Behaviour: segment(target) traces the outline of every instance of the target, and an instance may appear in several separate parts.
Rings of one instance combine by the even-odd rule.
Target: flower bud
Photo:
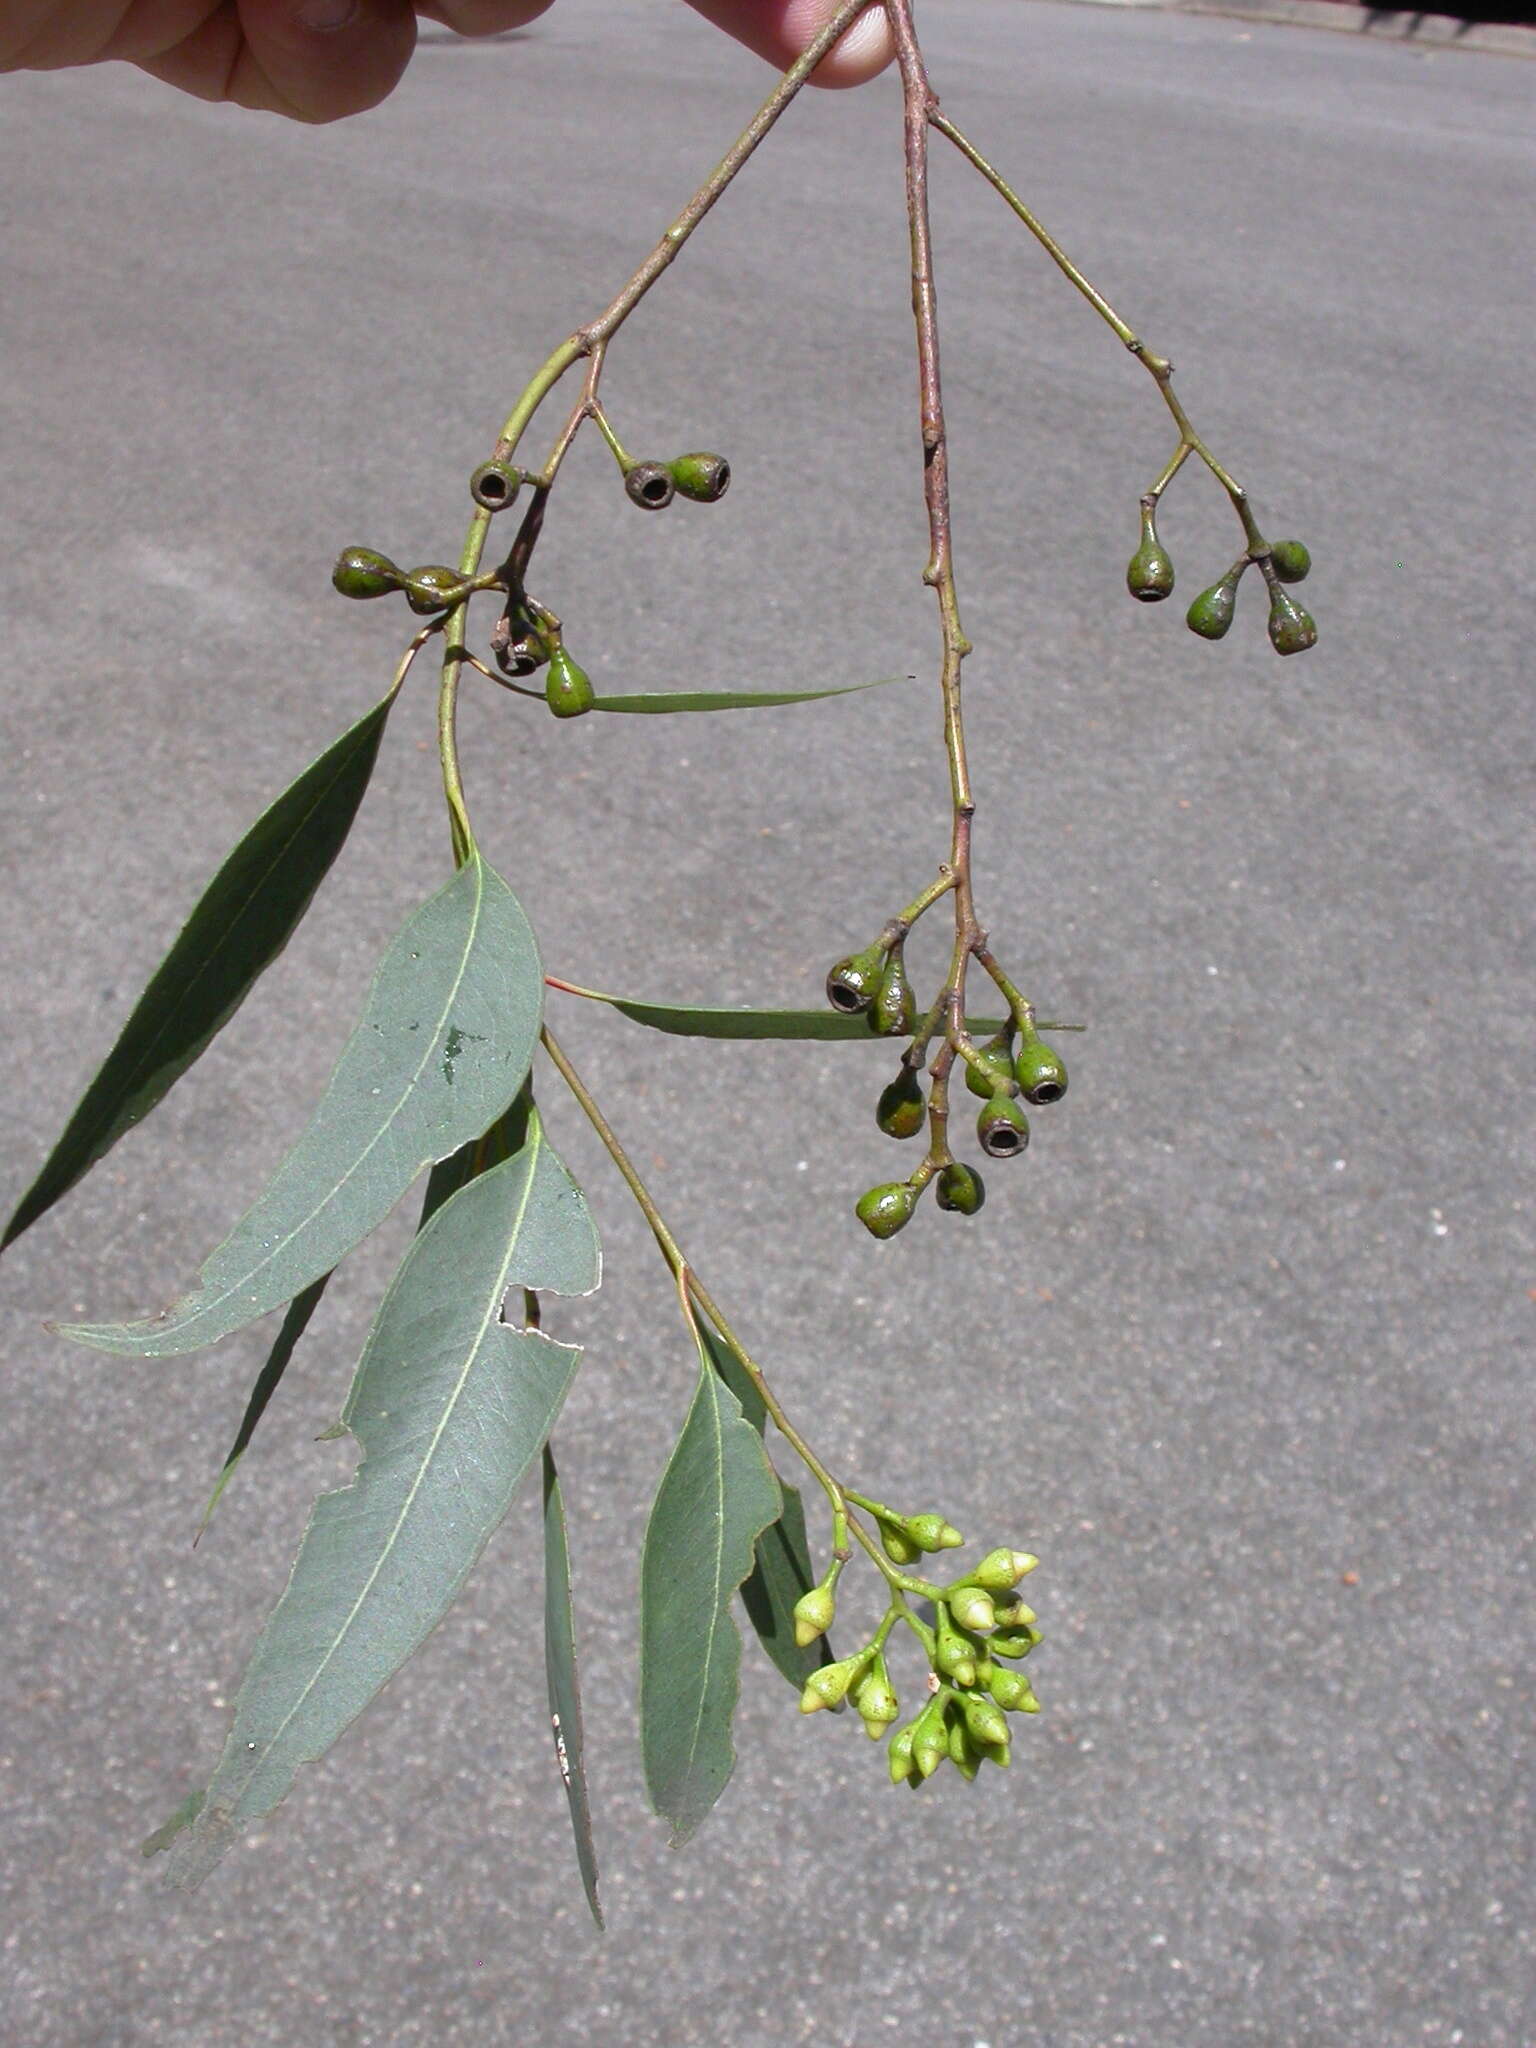
[[[1311,615],[1301,607],[1277,584],[1271,588],[1271,600],[1268,627],[1269,638],[1277,653],[1287,655],[1310,649],[1317,641],[1317,627]]]
[[[981,1110],[977,1124],[978,1141],[989,1156],[1000,1158],[1016,1156],[1026,1148],[1029,1142],[1029,1123],[1024,1113],[1011,1097],[996,1094]]]
[[[1005,1712],[1034,1710],[1038,1705],[1029,1682],[1019,1673],[993,1666],[988,1672],[986,1681],[988,1690],[997,1707]]]
[[[676,487],[672,473],[666,465],[647,461],[634,464],[624,474],[625,489],[632,502],[642,509],[653,510],[662,509],[672,501]]]
[[[906,1782],[921,1782],[921,1777],[913,1756],[915,1721],[893,1735],[888,1750],[888,1764],[891,1780],[895,1784]]]
[[[845,1014],[857,1014],[868,1010],[876,997],[885,971],[886,953],[880,946],[872,946],[864,952],[847,957],[836,963],[828,973],[826,984],[827,997],[831,1007]]]
[[[906,1565],[914,1561],[921,1553],[920,1547],[911,1537],[901,1523],[881,1520],[879,1524],[882,1545],[888,1557],[899,1565]]]
[[[985,1200],[985,1187],[979,1172],[962,1163],[952,1161],[938,1176],[935,1189],[935,1200],[941,1209],[971,1216],[978,1212]]]
[[[1032,1626],[1038,1618],[1035,1612],[1016,1596],[1004,1602],[994,1600],[995,1614],[995,1627],[1006,1630]]]
[[[730,482],[731,470],[727,458],[711,453],[692,453],[675,458],[667,467],[677,490],[690,499],[711,504],[724,496]]]
[[[475,470],[470,481],[470,494],[477,505],[489,512],[495,513],[511,505],[517,496],[523,479],[520,470],[504,460],[492,459]]]
[[[1304,580],[1311,568],[1310,552],[1302,542],[1292,539],[1275,542],[1271,548],[1271,562],[1276,574],[1283,583],[1294,584]]]
[[[1028,1554],[1005,1548],[997,1548],[988,1553],[972,1571],[966,1574],[966,1583],[994,1593],[1008,1591],[1036,1565],[1038,1560]]]
[[[915,1210],[919,1192],[909,1183],[892,1183],[878,1186],[867,1191],[858,1201],[855,1213],[866,1229],[879,1240],[888,1240],[906,1226]]]
[[[823,1583],[806,1592],[793,1606],[794,1633],[796,1644],[801,1647],[809,1646],[828,1632],[835,1617],[835,1595],[831,1584]]]
[[[943,1708],[937,1695],[913,1724],[911,1750],[913,1761],[924,1779],[929,1778],[949,1754],[948,1736],[945,1728]]]
[[[872,1739],[878,1740],[899,1715],[899,1705],[890,1681],[883,1653],[876,1652],[868,1672],[853,1691],[853,1703]]]
[[[587,673],[571,660],[563,646],[558,646],[550,651],[545,690],[546,701],[554,715],[561,718],[572,718],[590,711],[595,700],[595,693]]]
[[[1013,1062],[1011,1044],[1012,1031],[1004,1030],[977,1049],[979,1059],[984,1063],[985,1073],[969,1060],[963,1061],[966,1085],[970,1092],[984,1100],[989,1099],[999,1086],[1007,1087],[1013,1081]]]
[[[904,1527],[921,1551],[929,1553],[963,1546],[965,1538],[937,1513],[927,1513],[905,1519]]]
[[[916,1000],[906,973],[901,946],[891,949],[870,1013],[871,1030],[886,1036],[910,1035],[916,1026]]]
[[[343,551],[332,572],[332,584],[340,594],[352,599],[369,599],[378,597],[401,588],[405,579],[394,563],[375,551],[360,547],[352,547]]]
[[[1141,541],[1127,568],[1127,584],[1133,596],[1144,602],[1160,601],[1172,593],[1175,579],[1173,565],[1157,536],[1154,506],[1143,503],[1141,515]]]
[[[949,1598],[949,1605],[955,1621],[961,1627],[976,1633],[984,1633],[993,1628],[995,1621],[994,1605],[988,1593],[979,1587],[963,1586],[956,1589]]]
[[[882,1131],[895,1139],[908,1139],[918,1134],[926,1120],[926,1102],[920,1082],[910,1066],[903,1063],[896,1076],[881,1093],[877,1106],[876,1122]]]
[[[992,1655],[1015,1661],[1024,1658],[1042,1640],[1041,1631],[1029,1624],[1015,1624],[994,1633],[987,1638],[987,1649]]]
[[[992,1699],[978,1693],[965,1693],[959,1698],[968,1732],[977,1744],[989,1747],[1006,1747],[1009,1741],[1009,1730],[1001,1708]],[[1027,1686],[1027,1682],[1020,1679],[1019,1683]]]
[[[1013,1067],[1013,1073],[1024,1100],[1033,1106],[1045,1106],[1060,1100],[1067,1090],[1068,1076],[1065,1063],[1054,1049],[1038,1036],[1031,1034],[1022,1043]]]
[[[950,1713],[946,1730],[949,1758],[967,1782],[973,1782],[980,1771],[981,1756],[971,1739],[962,1713],[957,1710]]]
[[[873,1651],[867,1649],[855,1655],[822,1666],[807,1679],[800,1700],[800,1712],[808,1714],[825,1707],[835,1707],[841,1704],[851,1685],[870,1660]]]
[[[422,616],[454,608],[468,594],[469,584],[456,570],[445,565],[428,565],[412,571],[405,577],[403,585],[410,609]]]
[[[1217,583],[1200,593],[1192,602],[1186,614],[1186,624],[1194,632],[1212,642],[1225,637],[1233,621],[1239,582],[1249,560],[1245,557]]]
[[[972,1686],[976,1680],[977,1670],[974,1651],[970,1642],[955,1629],[945,1606],[941,1604],[937,1608],[933,1664],[940,1675],[960,1686]]]

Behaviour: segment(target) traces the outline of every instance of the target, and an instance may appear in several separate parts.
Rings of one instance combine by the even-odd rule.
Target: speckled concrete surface
[[[564,1023],[697,1261],[835,1461],[888,1492],[1038,1550],[1040,1716],[1008,1777],[899,1797],[848,1720],[810,1721],[748,1644],[736,1780],[686,1853],[644,1812],[633,1723],[635,1547],[690,1373],[647,1238],[570,1108],[550,1112],[606,1232],[605,1291],[558,1316],[591,1350],[563,1427],[609,1935],[587,1927],[542,1717],[532,1503],[517,1506],[442,1632],[284,1808],[198,1895],[168,1895],[134,1849],[214,1759],[232,1687],[318,1490],[350,1467],[330,1423],[406,1219],[343,1272],[206,1543],[187,1546],[262,1347],[250,1332],[202,1359],[145,1365],[75,1351],[43,1333],[45,1315],[157,1306],[251,1196],[322,1084],[382,943],[446,860],[426,693],[395,717],[365,816],[302,936],[193,1077],[0,1267],[7,1533],[2,2031],[29,2048],[918,2043],[944,2048],[1528,2048],[1531,2042],[1530,1077],[1529,333],[1536,68],[1189,16],[954,0],[928,30],[940,89],[1107,290],[1178,363],[1186,402],[1277,525],[1311,542],[1319,649],[1279,664],[1250,615],[1219,651],[1124,596],[1137,496],[1167,451],[1155,395],[984,190],[940,160],[937,211],[986,918],[1050,1012],[1087,1019],[1071,1091],[970,1231],[934,1215],[880,1248],[847,1215],[889,1156],[869,1114],[886,1061],[856,1048],[691,1048],[582,1011]],[[314,134],[191,104],[125,71],[0,80],[4,493],[5,1191],[18,1194],[201,882],[254,812],[378,690],[400,622],[330,596],[328,562],[353,538],[431,560],[457,545],[468,474],[529,366],[609,295],[757,100],[763,74],[680,7],[567,0],[529,38],[475,50],[434,43],[379,114]],[[602,685],[835,681],[931,667],[893,88],[801,108],[614,350],[608,392],[633,446],[725,448],[737,481],[718,509],[640,521],[584,447],[543,546],[550,591]],[[927,872],[943,841],[944,777],[929,683],[804,711],[698,723],[546,720],[476,691],[465,716],[471,792],[489,853],[525,898],[556,972],[649,995],[795,1002]],[[1170,498],[1165,529],[1190,592],[1231,559],[1227,509],[1193,477]]]

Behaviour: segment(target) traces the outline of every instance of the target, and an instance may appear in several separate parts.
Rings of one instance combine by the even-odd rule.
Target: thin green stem
[[[826,1492],[836,1518],[847,1514],[844,1491],[791,1422],[756,1362],[752,1359],[713,1298],[688,1262],[621,1142],[570,1061],[546,1026],[540,1034],[544,1048],[594,1129],[646,1219],[672,1273],[681,1282],[686,1273],[686,1286],[756,1389],[774,1423]]]
[[[1173,364],[1149,348],[1072,261],[997,170],[935,105],[929,115],[930,124],[947,138],[1007,204],[1060,269],[1153,378],[1180,432],[1181,441],[1207,465],[1230,498],[1252,547],[1264,545],[1248,505],[1246,491],[1217,460],[1191,424],[1171,385]],[[1176,458],[1175,467],[1184,460],[1182,454]],[[1154,487],[1154,497],[1163,486]]]

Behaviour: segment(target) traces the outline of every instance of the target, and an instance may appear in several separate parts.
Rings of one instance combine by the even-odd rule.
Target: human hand
[[[319,124],[365,110],[383,100],[401,79],[415,47],[419,17],[438,21],[463,36],[487,36],[522,26],[544,12],[553,0],[324,0],[126,0],[0,0],[0,71],[59,68],[122,59],[193,95]],[[751,49],[784,69],[834,11],[835,0],[689,0],[696,9]],[[858,84],[884,67],[892,53],[884,12],[875,4],[859,19],[815,73],[818,84]]]

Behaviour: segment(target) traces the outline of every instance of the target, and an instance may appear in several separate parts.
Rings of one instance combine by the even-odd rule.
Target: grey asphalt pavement
[[[1219,650],[1183,631],[1179,611],[1234,553],[1229,508],[1192,472],[1167,500],[1180,598],[1143,610],[1123,590],[1139,497],[1171,446],[1152,386],[959,160],[936,159],[936,212],[984,918],[1047,1014],[1083,1020],[1070,1091],[972,1226],[931,1212],[883,1247],[852,1223],[853,1198],[894,1163],[870,1113],[888,1061],[876,1047],[690,1047],[565,1000],[558,1016],[691,1253],[829,1459],[872,1490],[1038,1552],[1040,1719],[1021,1729],[1013,1771],[897,1794],[851,1717],[810,1719],[748,1642],[735,1778],[714,1818],[677,1854],[643,1806],[634,1722],[636,1547],[692,1370],[648,1236],[552,1075],[541,1093],[605,1232],[605,1289],[557,1318],[591,1350],[562,1425],[608,1936],[586,1923],[543,1715],[535,1503],[519,1502],[442,1631],[284,1807],[194,1896],[167,1894],[135,1846],[210,1768],[236,1681],[317,1493],[351,1468],[329,1424],[409,1219],[397,1217],[338,1279],[206,1541],[188,1543],[263,1349],[253,1331],[196,1360],[126,1362],[49,1338],[44,1317],[153,1310],[187,1277],[299,1131],[396,924],[448,870],[426,687],[396,713],[362,822],[299,939],[192,1077],[0,1265],[6,1540],[0,2033],[30,2048],[564,2047],[1531,2048],[1532,1985],[1531,1371],[1531,373],[1536,67],[1180,13],[953,0],[926,27],[944,102],[1177,370],[1185,403],[1273,527],[1310,543],[1320,646],[1281,663],[1248,606]],[[762,68],[680,6],[565,0],[528,36],[473,49],[436,37],[380,112],[316,133],[189,102],[124,69],[0,79],[4,497],[4,1189],[17,1197],[206,876],[257,810],[379,692],[402,617],[333,597],[328,564],[350,540],[430,561],[457,549],[473,468],[530,368],[622,281],[767,88]],[[587,984],[699,1001],[813,1002],[824,970],[931,874],[947,825],[920,498],[896,91],[892,82],[799,106],[614,348],[605,391],[640,453],[719,446],[736,466],[727,500],[642,520],[583,442],[541,545],[541,586],[601,689],[920,680],[822,707],[702,721],[550,720],[477,685],[464,715],[469,792],[488,854],[527,902],[552,970]]]

